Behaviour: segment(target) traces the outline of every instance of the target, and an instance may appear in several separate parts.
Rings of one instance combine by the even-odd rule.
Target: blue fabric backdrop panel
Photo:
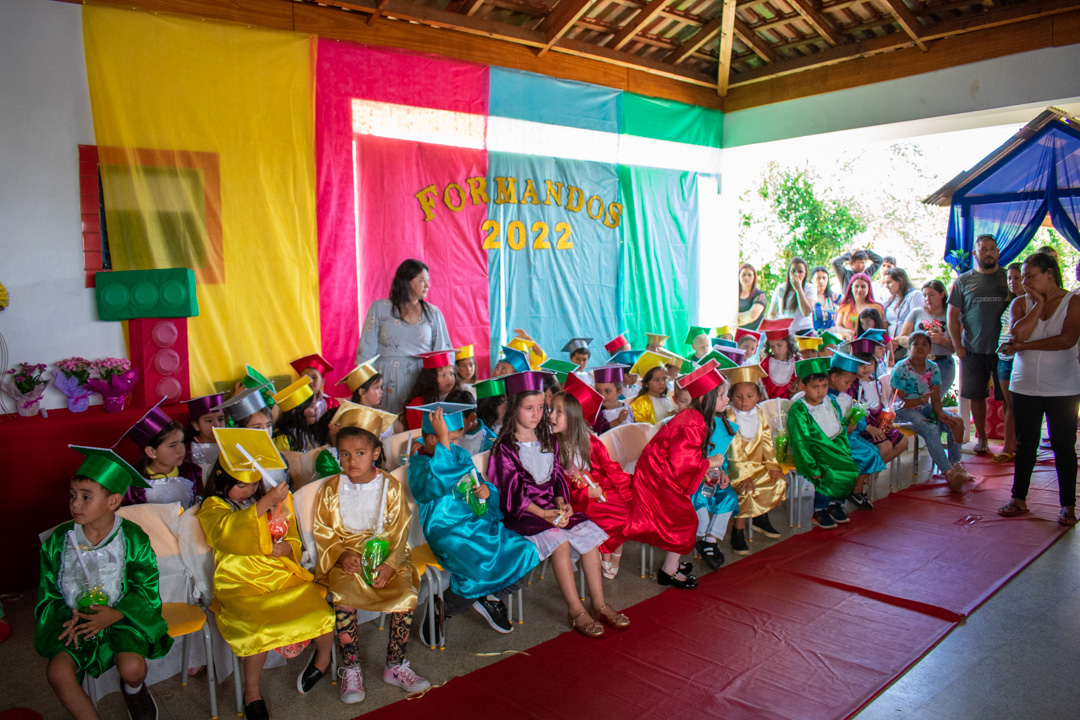
[[[563,126],[614,133],[619,133],[619,90],[567,80],[558,79],[523,71],[491,67],[489,77],[489,115]]]
[[[603,359],[600,344],[619,333],[618,289],[620,226],[623,222],[616,165],[495,152],[488,155],[488,219],[482,233],[489,260],[489,295],[493,363],[498,357],[500,348],[518,327],[527,331],[553,359],[569,359],[560,349],[572,336],[594,337],[593,365]]]

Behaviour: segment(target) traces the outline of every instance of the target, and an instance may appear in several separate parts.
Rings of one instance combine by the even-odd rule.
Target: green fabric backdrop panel
[[[646,346],[644,332],[656,332],[672,336],[666,346],[677,353],[687,349],[681,344],[691,320],[698,319],[698,281],[699,225],[698,178],[696,173],[640,167],[618,166],[620,191],[625,207],[620,261],[619,294],[624,329],[628,329],[631,346],[640,350]]]
[[[648,97],[625,92],[620,95],[620,133],[642,137],[712,147],[721,147],[723,120],[722,111],[693,106],[673,101]]]

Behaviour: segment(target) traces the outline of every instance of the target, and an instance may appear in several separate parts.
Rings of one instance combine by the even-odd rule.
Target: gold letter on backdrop
[[[550,206],[554,195],[555,204],[562,208],[563,202],[562,196],[564,185],[562,182],[553,183],[551,180],[545,180],[546,190],[546,197],[543,204]]]
[[[573,186],[568,186],[568,196],[565,208],[574,213],[580,212],[584,204],[584,193],[580,188]]]
[[[526,186],[523,192],[521,201],[523,204],[527,201],[532,204],[539,205],[540,201],[538,197],[537,192],[532,179],[531,178],[526,180]]]
[[[449,183],[444,190],[443,195],[444,204],[453,212],[459,212],[463,209],[466,200],[466,196],[462,187],[455,183]],[[457,202],[453,203],[451,200],[451,189],[457,194]]]
[[[495,204],[517,204],[516,193],[515,191],[516,179],[512,177],[496,177],[495,179],[497,186],[497,196],[495,200]]]
[[[466,178],[466,182],[469,188],[470,192],[471,201],[473,205],[485,205],[490,201],[486,189],[486,178],[479,176]]]
[[[414,194],[420,203],[425,216],[425,222],[433,220],[435,216],[434,210],[435,204],[438,198],[437,186],[433,184]]]

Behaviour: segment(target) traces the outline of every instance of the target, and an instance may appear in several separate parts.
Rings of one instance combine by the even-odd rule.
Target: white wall
[[[94,143],[83,48],[80,5],[42,0],[3,0],[0,4],[0,280],[9,290],[11,305],[0,314],[0,330],[7,342],[11,366],[21,361],[51,363],[75,355],[91,358],[127,356],[120,323],[97,322],[93,290],[85,288],[80,220],[77,145]],[[50,386],[43,407],[65,406],[64,396]]]

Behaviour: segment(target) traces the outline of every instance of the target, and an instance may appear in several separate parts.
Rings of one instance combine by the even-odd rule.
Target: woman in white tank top
[[[1080,363],[1077,352],[1077,344],[1080,337],[1080,299],[1063,289],[1060,270],[1056,261],[1046,253],[1035,253],[1025,260],[1022,272],[1023,294],[1014,300],[1010,309],[1011,340],[1000,348],[1003,354],[1016,354],[1010,385],[1017,442],[1012,500],[997,511],[1006,518],[1027,514],[1026,496],[1041,437],[1041,425],[1045,415],[1058,476],[1061,510],[1057,520],[1064,525],[1076,524],[1075,499],[1077,473],[1076,438],[1078,412],[1080,408]]]

